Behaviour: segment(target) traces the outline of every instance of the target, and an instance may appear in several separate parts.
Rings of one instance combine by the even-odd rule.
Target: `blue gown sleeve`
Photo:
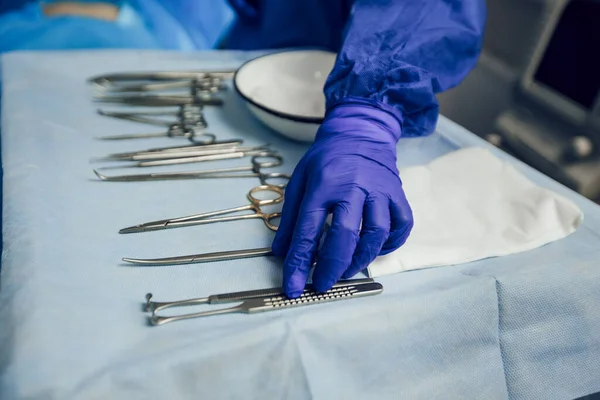
[[[315,47],[336,52],[341,48],[344,27],[348,19],[353,0],[227,0],[236,15],[234,22],[226,34],[223,48],[243,50],[272,49],[302,47]]]
[[[373,104],[395,115],[403,125],[403,136],[417,136],[431,133],[436,127],[439,107],[435,95],[458,84],[474,66],[481,50],[486,16],[485,0],[356,0],[352,14],[348,23],[346,36],[333,69],[324,88],[328,109],[342,102],[353,102]]]

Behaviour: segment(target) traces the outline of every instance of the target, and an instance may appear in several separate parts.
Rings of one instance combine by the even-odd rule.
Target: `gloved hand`
[[[283,277],[283,287],[287,297],[298,297],[304,289],[313,261],[318,260],[313,275],[313,283],[317,291],[326,291],[341,278],[349,278],[366,268],[378,255],[384,255],[397,249],[405,242],[413,226],[412,211],[406,199],[396,165],[396,143],[401,133],[401,125],[395,117],[385,111],[370,105],[348,103],[340,105],[329,111],[317,134],[315,142],[298,164],[286,189],[281,221],[272,246],[274,254],[285,258]],[[331,224],[322,247],[316,255],[323,226],[329,213],[333,214]]]

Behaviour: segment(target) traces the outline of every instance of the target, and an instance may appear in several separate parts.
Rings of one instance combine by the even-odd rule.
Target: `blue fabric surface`
[[[40,0],[40,3],[64,3],[68,2],[89,3],[99,3],[99,2],[111,4],[118,6],[122,5],[126,0]]]
[[[239,15],[229,33],[226,43],[228,48],[245,50],[311,46],[323,47],[339,54],[325,87],[328,110],[338,104],[353,101],[376,105],[396,116],[403,125],[403,136],[417,136],[434,131],[438,114],[438,104],[435,94],[457,85],[475,65],[482,45],[486,14],[485,0],[427,0],[415,1],[393,0],[336,0],[332,1],[306,0],[229,0]]]
[[[120,5],[120,13],[115,21],[106,21],[92,18],[73,16],[60,16],[48,17],[43,14],[39,1],[19,2],[9,5],[0,5],[0,52],[19,50],[47,50],[117,48],[179,50],[184,51],[210,49],[214,47],[222,33],[233,17],[232,12],[224,0],[213,0],[209,2],[192,0],[128,0],[111,2]]]
[[[254,315],[218,316],[149,328],[141,308],[145,292],[153,292],[157,301],[187,298],[223,292],[277,286],[281,281],[281,259],[263,258],[163,268],[133,268],[119,263],[122,256],[157,257],[269,245],[273,237],[260,221],[244,221],[131,235],[118,235],[117,230],[135,223],[245,204],[245,195],[256,183],[254,179],[123,183],[97,182],[88,159],[110,153],[175,143],[173,138],[117,143],[100,142],[93,137],[108,134],[156,131],[143,125],[98,117],[84,79],[99,73],[120,71],[235,67],[253,55],[239,52],[193,53],[100,51],[65,53],[15,53],[3,56],[2,160],[4,169],[3,263],[0,296],[0,397],[4,400],[27,398],[53,399],[90,398],[131,399],[158,398],[280,398],[293,399],[318,398],[571,399],[600,391],[600,245],[600,207],[514,160],[517,167],[531,179],[574,200],[586,214],[582,227],[568,238],[529,252],[454,266],[420,270],[379,278],[386,289],[382,295],[364,299]],[[307,148],[277,136],[254,120],[234,93],[228,93],[225,107],[206,111],[210,130],[222,138],[243,137],[248,144],[269,142],[285,156],[283,171],[290,171]],[[489,145],[442,117],[434,134],[423,138],[401,139],[398,145],[399,166],[422,164],[459,147]],[[500,157],[511,159],[496,149],[491,150]]]
[[[86,49],[109,48],[162,49],[154,34],[147,29],[143,21],[130,6],[125,6],[121,11],[118,20],[114,22],[97,19],[71,16],[51,17],[44,16],[38,3],[32,2],[20,9],[0,15],[0,52],[20,50]]]

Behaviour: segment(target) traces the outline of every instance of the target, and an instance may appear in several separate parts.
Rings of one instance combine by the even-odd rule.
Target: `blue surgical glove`
[[[285,257],[283,276],[283,288],[288,297],[298,297],[305,287],[313,261],[318,260],[313,275],[313,283],[317,291],[326,291],[341,278],[349,278],[366,268],[379,255],[384,255],[397,249],[405,242],[413,226],[412,212],[404,193],[396,164],[396,144],[401,134],[401,123],[398,116],[371,105],[356,103],[344,103],[329,110],[318,132],[314,143],[296,167],[287,186],[280,224],[272,246],[274,254]],[[332,213],[332,222],[317,256],[317,249],[328,213]]]

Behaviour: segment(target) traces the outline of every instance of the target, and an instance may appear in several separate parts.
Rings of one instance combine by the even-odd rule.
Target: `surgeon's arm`
[[[297,297],[304,287],[314,260],[318,262],[313,275],[314,286],[321,291],[328,290],[339,278],[349,278],[364,269],[378,256],[396,250],[406,241],[413,227],[412,212],[403,190],[396,165],[396,143],[401,136],[416,136],[433,132],[438,114],[438,104],[434,94],[458,84],[475,64],[481,48],[486,10],[484,0],[356,0],[345,40],[326,85],[327,113],[313,144],[296,168],[287,187],[281,222],[273,244],[274,253],[285,257],[283,286],[289,297]],[[324,222],[331,213],[332,222],[321,249],[317,250]]]
[[[485,0],[356,0],[353,14],[350,19],[347,35],[337,61],[326,85],[325,91],[329,109],[352,98],[364,100],[393,114],[403,122],[402,136],[412,136],[430,133],[436,124],[438,109],[435,93],[444,91],[458,84],[475,65],[482,45],[486,12]]]

